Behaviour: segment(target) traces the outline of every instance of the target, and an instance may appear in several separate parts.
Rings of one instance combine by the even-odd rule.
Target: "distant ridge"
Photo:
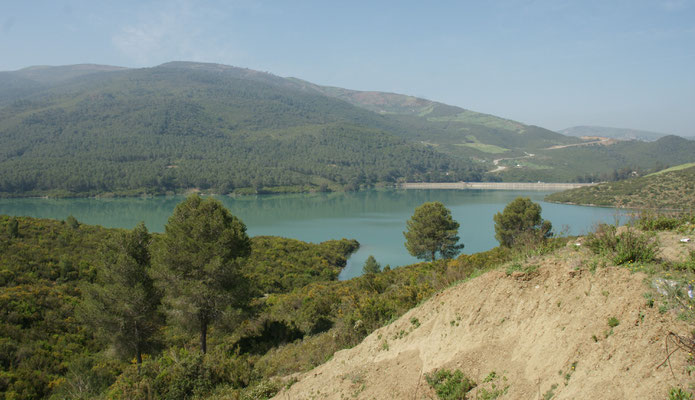
[[[52,84],[61,82],[78,77],[95,73],[119,71],[125,70],[129,68],[115,66],[94,64],[74,64],[76,65],[56,66],[32,66],[15,71],[15,74],[24,78],[38,82],[48,84]]]
[[[611,138],[621,140],[630,140],[653,141],[670,134],[627,128],[620,128],[597,126],[577,126],[557,131],[565,135],[579,137],[588,136],[592,137],[594,136]]]
[[[0,196],[55,195],[63,196],[112,194],[131,195],[184,191],[192,188],[218,193],[254,193],[348,189],[403,182],[501,181],[512,182],[592,182],[615,179],[637,169],[645,173],[691,161],[695,142],[672,136],[653,142],[627,141],[602,141],[572,137],[539,127],[426,99],[394,93],[354,90],[319,85],[296,78],[284,78],[267,72],[213,63],[175,61],[148,68],[127,68],[94,64],[31,67],[16,71],[0,72]]]

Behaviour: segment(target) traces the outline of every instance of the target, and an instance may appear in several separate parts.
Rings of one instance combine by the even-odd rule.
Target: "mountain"
[[[695,141],[676,136],[668,135],[653,142],[631,141],[619,141],[612,139],[598,139],[578,145],[555,146],[537,151],[533,155],[499,162],[507,168],[499,173],[506,181],[528,181],[534,179],[549,182],[554,180],[570,182],[588,182],[613,181],[635,175],[641,175],[679,164],[695,161]]]
[[[78,65],[56,66],[37,66],[29,67],[16,71],[15,75],[44,84],[51,85],[72,79],[96,73],[126,70],[128,68],[114,66],[93,64],[76,64]]]
[[[498,154],[513,155],[524,155],[526,151],[532,151],[556,145],[581,143],[581,140],[564,136],[543,128],[538,127],[429,100],[400,94],[369,91],[358,91],[334,87],[321,86],[291,78],[304,88],[346,101],[354,105],[382,115],[388,115],[394,120],[412,128],[402,131],[402,136],[427,145],[442,152],[462,157],[473,157],[491,162]]]
[[[638,209],[658,209],[685,210],[692,211],[695,206],[695,163],[688,163],[645,176],[612,182],[554,193],[548,196],[545,200],[554,202],[619,207]]]
[[[407,127],[379,115],[334,98],[296,88],[293,82],[267,73],[213,64],[169,63],[153,68],[104,70],[98,67],[85,74],[83,68],[58,68],[52,76],[49,69],[39,69],[41,78],[24,87],[26,91],[0,108],[0,191],[6,195],[90,195],[108,192],[124,194],[157,193],[197,188],[225,193],[240,188],[252,190],[304,190],[345,186],[352,188],[362,185],[401,180],[479,180],[481,169],[469,161],[448,156],[420,144],[409,142],[398,133]],[[4,81],[23,82],[37,76],[33,69],[4,74]]]
[[[475,160],[489,172],[484,175],[485,180],[561,182],[615,180],[635,170],[642,172],[659,170],[664,167],[695,160],[692,155],[695,150],[695,142],[671,135],[664,135],[663,140],[651,143],[629,142],[591,138],[583,139],[561,135],[546,129],[421,98],[391,93],[357,91],[333,87],[320,86],[292,78],[305,89],[317,91],[391,118],[415,129],[403,129],[400,134],[409,140],[425,144],[438,151],[459,158],[469,158]]]
[[[0,105],[9,101],[13,101],[41,90],[68,80],[98,73],[123,70],[127,68],[113,66],[90,64],[77,64],[79,65],[57,66],[37,66],[29,67],[13,72],[0,72]]]
[[[597,126],[577,126],[557,131],[560,133],[568,136],[583,137],[605,137],[620,140],[629,140],[654,141],[669,134],[633,129],[618,128]]]
[[[359,91],[318,85],[295,78],[284,78],[265,72],[217,64],[173,61],[156,67],[135,69],[89,64],[57,67],[34,67],[0,73],[0,196],[77,196],[110,194],[131,195],[177,192],[193,189],[221,193],[251,193],[346,189],[408,181],[588,181],[619,177],[622,170],[650,171],[694,160],[687,155],[695,142],[675,146],[675,153],[667,152],[661,142],[639,143],[569,137],[546,129],[429,100],[393,93]]]

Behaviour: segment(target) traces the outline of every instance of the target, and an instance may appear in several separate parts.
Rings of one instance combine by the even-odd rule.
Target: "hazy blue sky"
[[[364,90],[388,91],[419,96],[554,129],[585,124],[635,128],[695,136],[695,0],[643,1],[639,0],[457,1],[196,1],[0,0],[0,70],[13,70],[33,65],[55,65],[94,63],[136,67],[154,66],[171,60],[189,60],[221,63],[266,71],[282,76],[294,76],[321,84]]]

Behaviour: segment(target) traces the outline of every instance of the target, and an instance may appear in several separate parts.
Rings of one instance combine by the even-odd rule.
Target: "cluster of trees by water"
[[[485,252],[440,262],[430,262],[394,269],[381,267],[373,257],[365,264],[365,275],[348,281],[335,280],[350,253],[359,245],[351,240],[330,241],[315,245],[289,239],[269,237],[248,238],[244,224],[215,200],[192,196],[177,206],[163,234],[150,234],[142,224],[128,231],[84,225],[72,217],[64,221],[0,217],[0,278],[3,318],[0,324],[0,390],[12,398],[187,398],[194,396],[265,398],[275,393],[285,382],[280,377],[317,366],[340,349],[358,344],[368,333],[400,315],[436,291],[470,275],[510,259],[513,243]],[[441,255],[450,258],[456,254],[458,225],[441,203],[427,203],[416,210],[411,230],[425,229],[408,240],[433,244],[426,232],[431,232]],[[534,204],[526,199],[517,199],[523,207],[510,207],[499,214],[518,222],[517,211],[524,213],[525,226],[500,221],[499,225],[525,233],[538,230]],[[430,250],[421,253],[424,259],[435,258]]]

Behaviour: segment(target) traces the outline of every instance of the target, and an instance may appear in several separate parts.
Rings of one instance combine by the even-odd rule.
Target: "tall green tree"
[[[541,206],[528,198],[518,197],[507,205],[503,211],[494,215],[496,238],[502,246],[508,247],[512,247],[520,243],[530,241],[535,242],[552,236],[552,225],[550,221],[543,220],[541,216]]]
[[[157,336],[165,320],[159,308],[162,296],[155,286],[150,274],[151,260],[149,246],[152,238],[142,221],[132,231],[124,232],[107,244],[103,254],[104,261],[103,266],[98,272],[96,282],[87,286],[84,292],[84,298],[79,311],[82,320],[93,327],[102,337],[111,342],[124,357],[135,356],[139,369],[142,362],[142,355],[157,348]]]
[[[416,208],[413,216],[407,222],[407,231],[403,232],[406,239],[405,245],[410,254],[417,258],[435,261],[437,252],[444,258],[452,258],[457,255],[464,246],[463,244],[458,244],[459,238],[458,233],[459,223],[453,220],[450,211],[440,202],[427,202]]]
[[[370,255],[366,260],[363,266],[363,274],[376,274],[381,272],[381,266],[376,260],[373,255]]]
[[[216,321],[227,311],[242,308],[248,303],[249,297],[248,285],[241,272],[241,267],[244,260],[250,253],[250,240],[246,233],[246,228],[242,221],[235,217],[218,201],[211,198],[203,199],[197,195],[192,195],[176,207],[166,226],[157,255],[158,272],[165,292],[165,303],[168,308],[170,316],[183,327],[198,330],[200,337],[200,346],[203,353],[207,351],[207,335],[209,326]]]
[[[17,219],[13,217],[9,219],[7,227],[7,231],[9,238],[18,238],[19,236],[19,224]]]

